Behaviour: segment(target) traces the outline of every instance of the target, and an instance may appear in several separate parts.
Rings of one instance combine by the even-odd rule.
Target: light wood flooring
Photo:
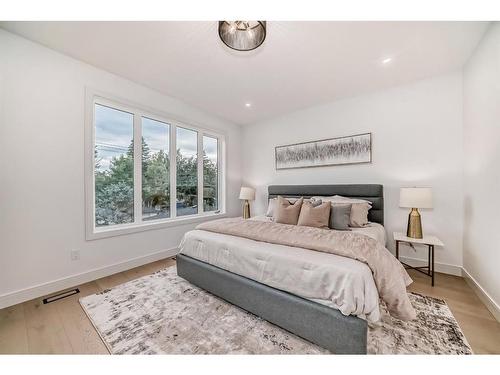
[[[0,354],[23,354],[27,353],[38,354],[108,354],[107,349],[78,303],[78,298],[115,286],[175,264],[173,259],[165,259],[78,286],[81,293],[44,305],[41,298],[36,299],[4,309],[0,310]],[[410,291],[445,299],[466,336],[475,353],[500,353],[500,325],[462,278],[443,274],[437,274],[435,287],[430,287],[430,279],[414,271],[409,271],[415,282],[410,287]]]

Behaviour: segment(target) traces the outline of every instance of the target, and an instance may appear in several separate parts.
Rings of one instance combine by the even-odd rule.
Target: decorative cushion
[[[369,224],[368,219],[368,213],[371,208],[371,205],[367,203],[354,203],[351,205],[350,222],[350,227],[360,228],[365,226]]]
[[[275,215],[276,208],[277,202],[277,198],[272,198],[268,200],[268,207],[266,212],[266,216],[270,217],[274,217]],[[293,204],[294,203],[299,199],[297,198],[284,198],[287,200],[291,203]]]
[[[331,206],[330,202],[328,202],[317,204],[317,201],[312,202],[310,201],[304,201],[299,216],[297,225],[302,226],[307,226],[319,228],[328,228],[330,213]]]
[[[289,224],[293,225],[297,225],[298,220],[302,205],[303,201],[303,198],[298,199],[293,205],[286,199],[280,196],[278,196],[274,218],[276,223]]]
[[[329,228],[336,230],[345,230],[349,231],[351,230],[349,226],[350,222],[351,204],[336,204],[331,206],[329,221]]]
[[[353,227],[360,228],[368,225],[368,212],[372,207],[370,202],[365,200],[359,199],[350,198],[336,195],[337,196],[325,197],[313,197],[316,198],[320,198],[324,201],[330,201],[332,204],[332,206],[341,204],[339,205],[351,204],[350,222],[348,226]]]
[[[313,198],[307,199],[303,202],[310,202],[314,208],[315,207],[316,207],[322,204],[322,199],[320,199],[312,197]]]

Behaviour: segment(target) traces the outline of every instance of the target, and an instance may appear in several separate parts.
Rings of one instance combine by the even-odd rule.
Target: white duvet
[[[194,230],[186,233],[180,247],[180,253],[267,285],[328,306],[339,310],[345,315],[355,315],[371,322],[377,321],[380,317],[378,293],[369,267],[364,263],[345,257],[306,249],[266,243],[243,238],[200,230]],[[355,229],[385,244],[385,230],[380,224],[371,224],[368,228]],[[268,220],[264,218],[255,218],[259,220]]]

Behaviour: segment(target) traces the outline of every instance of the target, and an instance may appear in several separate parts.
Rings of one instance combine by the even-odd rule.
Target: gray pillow
[[[350,222],[351,208],[352,204],[332,204],[331,206],[329,222],[329,228],[336,230],[344,230],[349,231],[351,230],[349,226]]]

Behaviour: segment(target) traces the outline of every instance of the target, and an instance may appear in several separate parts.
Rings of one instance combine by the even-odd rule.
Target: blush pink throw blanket
[[[268,222],[247,220],[240,218],[230,218],[205,222],[197,226],[197,229],[245,238],[258,241],[330,253],[354,259],[364,263],[371,269],[379,295],[386,304],[391,315],[402,320],[413,320],[417,315],[410,302],[406,288],[412,281],[405,269],[397,259],[382,245],[374,239],[359,233],[348,231],[340,231]]]

